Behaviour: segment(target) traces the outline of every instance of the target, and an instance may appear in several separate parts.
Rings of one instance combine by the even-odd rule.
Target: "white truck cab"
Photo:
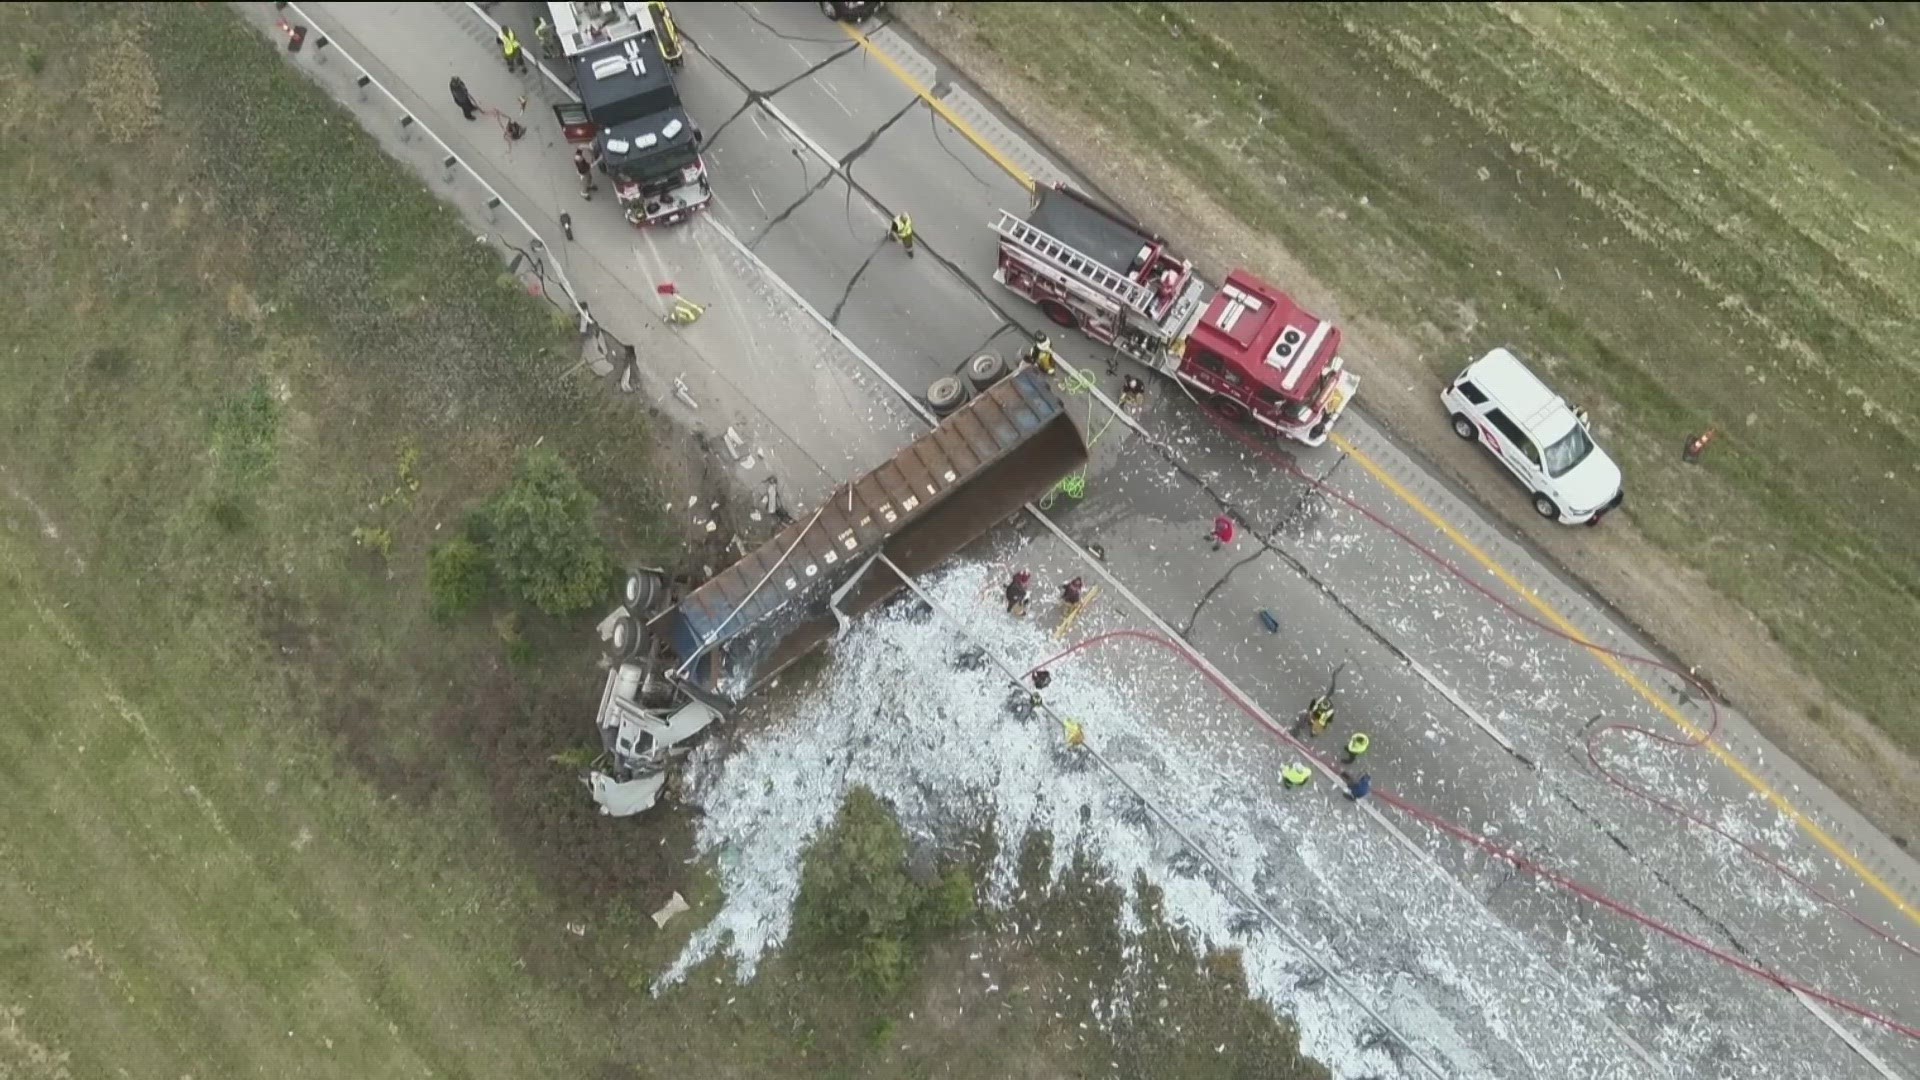
[[[1511,351],[1498,347],[1471,364],[1444,388],[1440,398],[1449,411],[1452,428],[1461,438],[1481,443],[1529,489],[1535,510],[1544,518],[1567,524],[1594,524],[1623,501],[1622,474],[1616,463],[1592,441],[1585,416],[1552,391]]]

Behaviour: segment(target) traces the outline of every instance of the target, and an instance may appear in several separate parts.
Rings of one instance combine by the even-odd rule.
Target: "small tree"
[[[491,570],[486,553],[475,543],[465,538],[457,538],[433,547],[428,556],[428,587],[431,613],[436,620],[446,621],[465,613],[483,600],[491,587]]]
[[[890,993],[899,987],[910,961],[907,939],[918,898],[906,871],[906,842],[898,822],[877,796],[862,787],[851,790],[836,822],[808,851],[803,864],[800,900],[795,912],[794,934],[797,945],[816,953],[844,953],[857,981],[872,992]]]
[[[482,508],[479,534],[485,536],[495,571],[510,594],[549,615],[564,615],[579,611],[604,598],[613,578],[613,564],[593,519],[597,502],[561,457],[550,449],[538,448],[527,451],[518,462],[512,482]]]

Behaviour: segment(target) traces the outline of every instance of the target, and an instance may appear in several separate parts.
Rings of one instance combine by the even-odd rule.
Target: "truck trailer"
[[[659,604],[634,597],[664,597],[664,587],[639,574],[629,579],[627,601],[601,625],[612,663],[598,718],[604,763],[585,778],[603,813],[621,817],[650,807],[666,782],[665,770],[700,733],[794,662],[833,639],[852,618],[884,602],[903,586],[889,567],[873,565],[881,554],[911,576],[931,570],[1089,462],[1086,438],[1046,376],[1025,365],[983,389],[887,462],[829,494],[815,511],[796,518],[761,546],[674,602]]]

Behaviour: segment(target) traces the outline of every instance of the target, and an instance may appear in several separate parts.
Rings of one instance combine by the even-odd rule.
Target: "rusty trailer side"
[[[883,552],[911,575],[930,570],[1088,462],[1086,438],[1042,373],[1025,366],[978,395],[882,465],[832,493],[818,512],[807,514],[683,599],[666,621],[666,640],[682,659],[694,658],[687,677],[698,687],[736,703],[794,660],[830,638],[839,626],[829,605],[834,593],[853,582],[836,607],[850,617],[874,607],[900,587],[891,572],[860,573],[874,555]]]

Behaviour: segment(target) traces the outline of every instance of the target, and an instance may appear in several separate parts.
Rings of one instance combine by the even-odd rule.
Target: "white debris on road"
[[[658,982],[664,989],[711,955],[728,955],[750,977],[758,958],[786,938],[806,843],[831,821],[847,788],[864,784],[893,804],[910,830],[953,836],[991,822],[1007,837],[1039,828],[1053,837],[1056,870],[1083,852],[1118,882],[1143,875],[1164,891],[1166,915],[1209,947],[1241,947],[1252,991],[1299,1024],[1304,1049],[1343,1077],[1415,1075],[1374,1040],[1354,1007],[1265,925],[1251,919],[1102,773],[1064,751],[1051,723],[1017,721],[1005,708],[1009,689],[994,670],[965,670],[953,661],[968,644],[938,617],[897,613],[869,618],[839,646],[822,688],[727,759],[703,755],[690,786],[706,812],[697,843],[716,854],[727,902]],[[1367,827],[1358,814],[1320,785],[1283,797],[1271,779],[1282,758],[1171,656],[1124,644],[1057,665],[1048,701],[1087,724],[1088,738],[1286,920],[1428,1053],[1462,1076],[1639,1077],[1647,1069],[1604,1025],[1599,1006],[1664,1008],[1661,1000],[1624,1000],[1606,937],[1591,934],[1592,913],[1519,878],[1512,887],[1561,910],[1569,942],[1555,959],[1564,975],[1453,888]],[[1748,991],[1735,1003],[1710,1004],[1672,1040],[1652,1048],[1692,1076],[1751,1077],[1795,1048],[1781,1043],[1780,996]],[[972,565],[926,583],[937,600],[1018,665],[1036,663],[1057,648],[1034,623],[1012,623],[981,596],[992,588],[986,568]],[[1728,985],[1688,957],[1662,954],[1658,986]],[[1016,844],[1005,844],[990,885],[1001,893],[1012,885]]]

